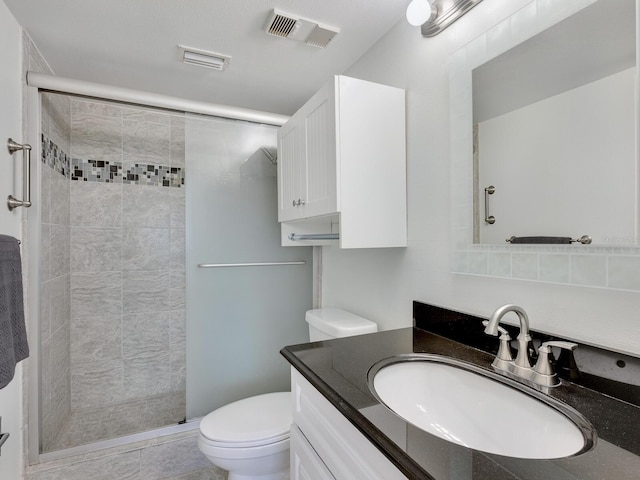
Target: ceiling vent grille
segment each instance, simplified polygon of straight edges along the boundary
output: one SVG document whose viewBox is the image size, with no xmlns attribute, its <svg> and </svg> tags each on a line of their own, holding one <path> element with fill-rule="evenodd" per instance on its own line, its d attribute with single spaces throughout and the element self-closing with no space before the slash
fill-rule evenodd
<svg viewBox="0 0 640 480">
<path fill-rule="evenodd" d="M 329 28 L 316 25 L 316 26 L 307 39 L 306 42 L 308 45 L 321 48 L 325 48 L 328 44 L 338 32 Z"/>
<path fill-rule="evenodd" d="M 283 15 L 274 11 L 272 18 L 268 25 L 267 30 L 266 30 L 268 34 L 281 37 L 286 38 L 290 35 L 295 28 L 297 23 L 297 19 Z"/>
<path fill-rule="evenodd" d="M 271 35 L 298 41 L 303 42 L 311 46 L 325 48 L 328 44 L 339 31 L 339 29 L 325 26 L 320 26 L 317 22 L 309 20 L 275 10 L 273 10 L 269 18 L 265 28 L 266 33 Z"/>
<path fill-rule="evenodd" d="M 187 64 L 195 65 L 220 71 L 223 71 L 227 69 L 231 61 L 231 57 L 217 53 L 178 45 L 180 60 Z"/>
</svg>

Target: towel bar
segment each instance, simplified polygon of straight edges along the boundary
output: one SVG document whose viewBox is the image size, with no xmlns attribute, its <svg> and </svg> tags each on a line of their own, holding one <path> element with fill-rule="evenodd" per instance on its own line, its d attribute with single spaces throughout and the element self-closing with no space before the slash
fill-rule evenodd
<svg viewBox="0 0 640 480">
<path fill-rule="evenodd" d="M 273 262 L 246 263 L 230 263 L 208 264 L 197 264 L 198 268 L 214 268 L 237 267 L 274 266 L 297 265 L 305 265 L 306 261 L 295 261 Z"/>
<path fill-rule="evenodd" d="M 288 235 L 288 239 L 292 241 L 311 240 L 339 240 L 339 233 L 315 234 L 298 234 L 292 233 Z"/>
<path fill-rule="evenodd" d="M 517 237 L 513 236 L 505 240 L 507 243 L 516 244 L 569 244 L 573 243 L 590 244 L 592 243 L 592 238 L 586 234 L 577 239 L 573 239 L 569 237 L 540 236 Z"/>
</svg>

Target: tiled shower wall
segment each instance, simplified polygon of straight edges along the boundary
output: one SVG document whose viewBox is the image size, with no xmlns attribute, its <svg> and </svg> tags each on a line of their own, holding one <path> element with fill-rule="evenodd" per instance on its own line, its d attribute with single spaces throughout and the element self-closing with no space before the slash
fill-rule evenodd
<svg viewBox="0 0 640 480">
<path fill-rule="evenodd" d="M 51 323 L 50 332 L 60 331 L 66 342 L 55 340 L 56 349 L 68 348 L 62 362 L 52 362 L 54 372 L 68 383 L 65 408 L 43 409 L 43 446 L 45 451 L 69 447 L 176 423 L 185 417 L 185 289 L 184 256 L 185 221 L 184 208 L 184 119 L 181 115 L 47 94 L 43 111 L 66 101 L 69 106 L 68 137 L 57 134 L 57 128 L 43 129 L 43 150 L 54 168 L 45 169 L 51 176 L 49 241 L 50 270 L 59 278 L 64 267 L 67 279 L 49 296 L 71 298 L 66 311 L 63 301 L 49 301 L 49 311 L 60 310 L 70 318 L 64 327 Z M 61 364 L 68 365 L 66 376 L 59 372 Z M 47 411 L 57 420 L 47 420 Z"/>
</svg>

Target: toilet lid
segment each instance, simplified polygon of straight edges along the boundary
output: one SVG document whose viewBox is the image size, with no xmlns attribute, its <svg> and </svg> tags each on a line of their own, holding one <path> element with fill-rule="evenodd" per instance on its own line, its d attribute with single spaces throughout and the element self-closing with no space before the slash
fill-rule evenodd
<svg viewBox="0 0 640 480">
<path fill-rule="evenodd" d="M 230 447 L 248 447 L 269 444 L 288 438 L 292 421 L 291 392 L 278 392 L 255 396 L 234 402 L 219 408 L 207 415 L 200 423 L 200 430 L 203 436 L 211 441 L 223 443 Z"/>
</svg>

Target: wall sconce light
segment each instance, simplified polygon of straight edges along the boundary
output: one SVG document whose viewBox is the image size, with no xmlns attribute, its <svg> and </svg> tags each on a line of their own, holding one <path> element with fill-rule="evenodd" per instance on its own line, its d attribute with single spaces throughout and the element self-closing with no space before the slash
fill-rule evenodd
<svg viewBox="0 0 640 480">
<path fill-rule="evenodd" d="M 437 15 L 437 8 L 431 4 L 429 0 L 412 0 L 408 6 L 406 12 L 407 21 L 413 26 L 420 26 L 429 21 L 434 19 Z"/>
<path fill-rule="evenodd" d="M 436 35 L 445 29 L 483 0 L 412 0 L 408 6 L 406 13 L 407 21 L 414 26 L 421 26 L 422 35 L 426 37 L 431 37 Z"/>
</svg>

